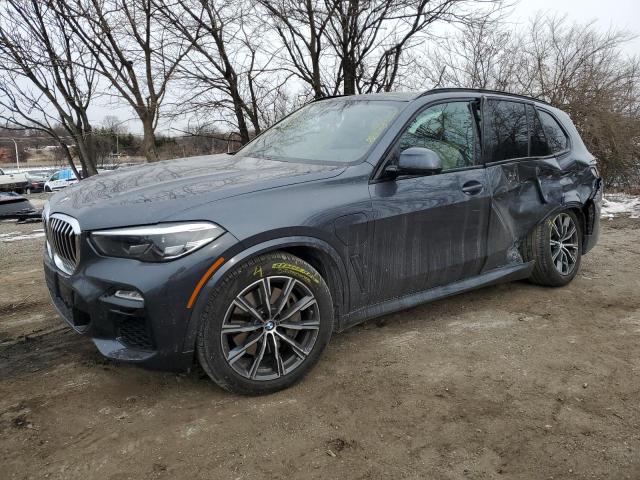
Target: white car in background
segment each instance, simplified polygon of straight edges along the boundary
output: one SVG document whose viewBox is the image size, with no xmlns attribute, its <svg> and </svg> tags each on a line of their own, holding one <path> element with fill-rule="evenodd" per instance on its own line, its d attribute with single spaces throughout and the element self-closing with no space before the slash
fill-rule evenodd
<svg viewBox="0 0 640 480">
<path fill-rule="evenodd" d="M 73 170 L 69 169 L 57 170 L 50 178 L 49 178 L 45 184 L 44 188 L 45 192 L 52 192 L 66 187 L 74 184 L 78 182 L 78 180 Z"/>
<path fill-rule="evenodd" d="M 6 173 L 0 168 L 0 191 L 15 192 L 23 193 L 27 188 L 29 182 L 27 177 L 25 173 Z"/>
</svg>

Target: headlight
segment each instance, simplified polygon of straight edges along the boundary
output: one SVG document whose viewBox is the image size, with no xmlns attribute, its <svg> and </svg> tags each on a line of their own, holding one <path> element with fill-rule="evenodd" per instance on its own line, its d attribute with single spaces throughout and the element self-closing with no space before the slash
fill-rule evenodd
<svg viewBox="0 0 640 480">
<path fill-rule="evenodd" d="M 216 224 L 205 222 L 190 222 L 188 223 L 171 223 L 137 227 L 124 228 L 91 232 L 90 237 L 92 243 L 99 253 L 112 257 L 130 258 L 148 262 L 160 262 L 172 260 L 186 255 L 211 242 L 222 235 L 226 231 Z"/>
</svg>

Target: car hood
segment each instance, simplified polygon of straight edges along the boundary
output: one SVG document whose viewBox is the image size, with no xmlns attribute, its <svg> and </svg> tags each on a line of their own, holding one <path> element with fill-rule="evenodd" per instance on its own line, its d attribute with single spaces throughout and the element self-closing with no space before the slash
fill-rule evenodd
<svg viewBox="0 0 640 480">
<path fill-rule="evenodd" d="M 75 217 L 84 230 L 153 223 L 165 220 L 180 211 L 225 198 L 261 190 L 337 176 L 344 171 L 345 167 L 287 162 L 221 154 L 166 161 L 126 168 L 93 176 L 65 189 L 51 198 L 50 213 L 60 212 Z"/>
</svg>

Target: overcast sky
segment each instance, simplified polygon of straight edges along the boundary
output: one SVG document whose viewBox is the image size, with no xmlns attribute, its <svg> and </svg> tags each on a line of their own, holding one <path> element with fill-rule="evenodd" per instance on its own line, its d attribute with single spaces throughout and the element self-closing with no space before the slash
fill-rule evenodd
<svg viewBox="0 0 640 480">
<path fill-rule="evenodd" d="M 602 30 L 612 27 L 629 31 L 639 37 L 627 45 L 625 50 L 630 55 L 640 55 L 640 0 L 520 0 L 512 9 L 509 19 L 515 23 L 525 23 L 539 12 L 554 14 L 567 14 L 569 20 L 577 22 L 587 22 L 595 20 Z M 132 118 L 134 113 L 128 108 L 103 100 L 106 104 L 94 106 L 90 111 L 91 120 L 96 124 L 101 123 L 106 115 L 116 115 L 120 120 L 131 119 L 127 124 L 129 130 L 135 133 L 141 133 L 141 129 L 138 121 Z M 177 134 L 178 132 L 170 130 L 169 125 L 160 125 L 159 131 L 170 134 Z"/>
<path fill-rule="evenodd" d="M 580 22 L 596 20 L 603 29 L 610 27 L 627 30 L 639 37 L 629 44 L 626 50 L 631 54 L 640 55 L 640 0 L 522 0 L 514 7 L 511 16 L 515 21 L 524 21 L 536 15 L 539 11 L 552 13 L 567 14 L 570 20 Z"/>
</svg>

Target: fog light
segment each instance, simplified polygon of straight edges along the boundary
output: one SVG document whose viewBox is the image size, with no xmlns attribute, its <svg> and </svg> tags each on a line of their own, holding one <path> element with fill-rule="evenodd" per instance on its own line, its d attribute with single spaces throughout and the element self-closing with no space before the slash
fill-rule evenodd
<svg viewBox="0 0 640 480">
<path fill-rule="evenodd" d="M 120 298 L 127 300 L 137 301 L 140 302 L 144 302 L 144 300 L 140 292 L 133 290 L 119 290 L 115 292 L 114 296 Z"/>
</svg>

